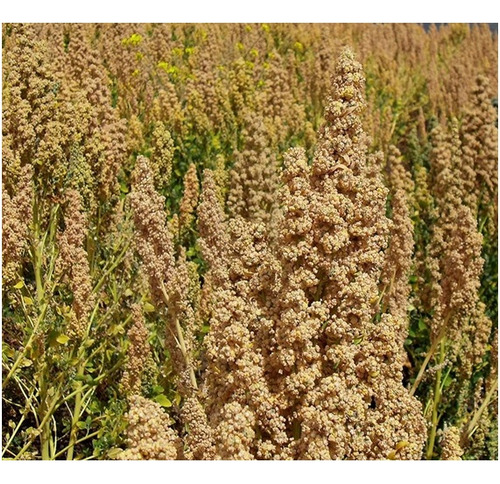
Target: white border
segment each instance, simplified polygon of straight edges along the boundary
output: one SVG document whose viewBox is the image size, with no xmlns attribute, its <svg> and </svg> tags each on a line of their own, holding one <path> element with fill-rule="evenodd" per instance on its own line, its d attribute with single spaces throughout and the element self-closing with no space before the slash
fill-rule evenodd
<svg viewBox="0 0 500 484">
<path fill-rule="evenodd" d="M 471 2 L 424 0 L 405 2 L 401 0 L 291 0 L 287 1 L 253 0 L 245 2 L 234 0 L 188 0 L 184 1 L 160 0 L 127 0 L 117 1 L 89 0 L 82 2 L 73 2 L 58 0 L 37 0 L 13 1 L 3 0 L 0 14 L 0 21 L 5 22 L 136 22 L 140 23 L 159 22 L 348 22 L 356 23 L 375 22 L 436 22 L 499 23 L 500 9 L 494 0 L 475 0 Z"/>
</svg>

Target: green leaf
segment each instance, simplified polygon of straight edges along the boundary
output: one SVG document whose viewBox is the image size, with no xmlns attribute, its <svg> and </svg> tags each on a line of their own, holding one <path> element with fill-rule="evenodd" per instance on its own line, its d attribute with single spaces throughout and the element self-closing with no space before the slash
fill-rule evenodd
<svg viewBox="0 0 500 484">
<path fill-rule="evenodd" d="M 5 343 L 3 343 L 2 350 L 3 354 L 10 358 L 14 358 L 15 354 L 15 353 L 14 349 L 9 346 Z"/>
<path fill-rule="evenodd" d="M 25 304 L 29 306 L 29 305 L 33 305 L 33 300 L 29 297 L 25 297 L 27 296 L 23 297 L 23 300 Z"/>
<path fill-rule="evenodd" d="M 125 332 L 125 331 L 122 325 L 120 324 L 116 325 L 113 325 L 110 329 L 110 333 L 111 335 L 124 334 Z"/>
<path fill-rule="evenodd" d="M 118 457 L 123 451 L 121 448 L 111 448 L 107 453 L 107 457 L 110 459 L 114 459 Z"/>
<path fill-rule="evenodd" d="M 163 394 L 160 394 L 154 397 L 154 401 L 155 401 L 164 407 L 170 407 L 172 406 L 172 402 Z"/>
<path fill-rule="evenodd" d="M 66 335 L 64 334 L 60 334 L 56 339 L 57 342 L 64 345 L 68 342 L 70 338 Z"/>
<path fill-rule="evenodd" d="M 18 283 L 13 286 L 13 288 L 18 289 L 22 289 L 20 288 L 24 287 L 24 281 L 22 280 L 18 282 Z"/>
<path fill-rule="evenodd" d="M 150 313 L 148 312 L 153 312 L 155 311 L 155 307 L 150 303 L 146 302 L 143 307 L 143 309 L 144 311 Z"/>
<path fill-rule="evenodd" d="M 445 379 L 443 383 L 443 387 L 446 388 L 450 386 L 453 381 L 453 378 L 448 374 Z"/>
<path fill-rule="evenodd" d="M 31 360 L 27 358 L 23 358 L 23 359 L 20 364 L 20 366 L 24 368 L 24 367 L 28 367 L 32 366 L 33 363 L 32 360 Z"/>
<path fill-rule="evenodd" d="M 160 394 L 164 392 L 164 388 L 162 386 L 158 385 L 154 385 L 152 388 L 153 393 L 157 395 L 158 394 Z"/>
</svg>

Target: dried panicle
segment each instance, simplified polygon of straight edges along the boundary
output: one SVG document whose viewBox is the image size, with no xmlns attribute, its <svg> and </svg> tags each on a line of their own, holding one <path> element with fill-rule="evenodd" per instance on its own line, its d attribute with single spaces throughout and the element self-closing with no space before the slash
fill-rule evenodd
<svg viewBox="0 0 500 484">
<path fill-rule="evenodd" d="M 188 331 L 189 338 L 185 341 L 182 324 L 194 326 L 194 310 L 187 302 L 189 283 L 188 272 L 185 259 L 185 254 L 181 255 L 177 264 L 174 255 L 173 237 L 167 225 L 164 209 L 164 197 L 157 193 L 154 186 L 153 175 L 147 158 L 139 156 L 136 161 L 131 198 L 131 204 L 134 214 L 135 234 L 135 246 L 142 262 L 142 267 L 148 278 L 150 291 L 157 307 L 168 309 L 168 323 L 166 329 L 166 343 L 174 363 L 179 389 L 183 395 L 188 395 L 196 386 L 192 356 L 192 341 L 194 337 L 194 331 Z"/>
<path fill-rule="evenodd" d="M 196 131 L 200 133 L 207 133 L 214 132 L 223 127 L 224 119 L 224 114 L 222 108 L 224 101 L 227 97 L 227 93 L 223 89 L 214 66 L 217 61 L 216 58 L 217 52 L 214 52 L 215 45 L 214 38 L 206 40 L 207 45 L 201 44 L 194 56 L 194 61 L 193 76 L 186 81 L 186 111 Z"/>
<path fill-rule="evenodd" d="M 440 284 L 439 299 L 434 318 L 439 327 L 433 326 L 433 332 L 440 331 L 440 326 L 448 318 L 451 329 L 451 333 L 447 336 L 453 340 L 458 340 L 460 336 L 460 327 L 457 327 L 458 322 L 474 310 L 478 301 L 478 292 L 483 264 L 483 259 L 481 258 L 482 238 L 476 227 L 476 221 L 468 207 L 462 205 L 448 218 L 443 217 L 443 228 L 440 237 L 442 249 L 439 260 Z"/>
<path fill-rule="evenodd" d="M 128 425 L 127 428 L 127 449 L 119 454 L 118 460 L 172 460 L 182 458 L 182 444 L 176 432 L 170 427 L 171 423 L 169 416 L 163 410 L 161 406 L 157 403 L 138 395 L 134 395 L 129 398 L 130 409 L 127 416 Z"/>
<path fill-rule="evenodd" d="M 320 142 L 312 167 L 308 166 L 303 149 L 290 151 L 285 161 L 283 200 L 284 212 L 280 220 L 278 241 L 280 269 L 275 270 L 279 282 L 274 289 L 274 305 L 263 304 L 266 298 L 256 297 L 253 264 L 259 245 L 246 236 L 245 221 L 237 218 L 229 224 L 233 244 L 221 256 L 221 240 L 229 240 L 224 226 L 213 220 L 223 220 L 222 214 L 211 216 L 212 226 L 208 226 L 209 217 L 200 213 L 211 193 L 210 209 L 215 205 L 215 188 L 209 177 L 204 183 L 199 218 L 205 256 L 212 271 L 215 264 L 229 269 L 229 278 L 212 285 L 214 303 L 207 342 L 209 363 L 206 377 L 209 423 L 214 428 L 217 454 L 224 458 L 380 458 L 395 455 L 399 458 L 419 458 L 425 437 L 420 405 L 401 384 L 401 324 L 387 314 L 377 326 L 374 322 L 378 287 L 390 225 L 384 214 L 387 191 L 383 187 L 377 158 L 368 155 L 366 141 L 359 118 L 364 105 L 362 70 L 348 50 L 341 55 L 327 114 L 327 122 L 320 135 Z M 256 423 L 263 433 L 259 439 L 254 430 Z M 232 250 L 240 264 L 233 265 Z"/>
<path fill-rule="evenodd" d="M 104 162 L 101 169 L 99 179 L 101 197 L 105 200 L 116 199 L 119 192 L 118 173 L 121 168 L 125 163 L 126 157 L 125 143 L 126 131 L 126 120 L 122 119 L 117 119 L 113 112 L 102 128 L 101 137 L 103 148 L 103 158 Z"/>
<path fill-rule="evenodd" d="M 239 215 L 251 220 L 269 223 L 275 214 L 276 208 L 276 202 L 275 197 L 278 186 L 278 169 L 276 157 L 272 153 L 263 118 L 252 113 L 247 113 L 245 117 L 245 128 L 242 133 L 245 141 L 243 151 L 236 152 L 234 165 L 230 173 L 230 188 L 228 196 L 228 207 L 232 216 Z"/>
<path fill-rule="evenodd" d="M 128 349 L 126 367 L 121 382 L 123 388 L 124 394 L 129 395 L 140 394 L 142 380 L 142 374 L 148 358 L 150 350 L 148 339 L 149 334 L 147 329 L 142 311 L 140 306 L 136 304 L 131 307 L 133 323 L 127 334 L 129 339 L 130 345 Z"/>
<path fill-rule="evenodd" d="M 269 437 L 268 446 L 275 450 L 269 455 L 274 455 L 286 439 L 283 422 L 275 410 L 273 400 L 265 379 L 264 364 L 260 349 L 256 345 L 262 312 L 258 303 L 253 297 L 261 286 L 253 287 L 253 277 L 261 261 L 254 245 L 253 236 L 259 241 L 266 231 L 262 224 L 258 227 L 238 216 L 227 223 L 217 198 L 217 188 L 211 171 L 205 170 L 200 204 L 198 208 L 198 220 L 202 253 L 209 266 L 204 282 L 209 285 L 209 292 L 204 297 L 210 299 L 208 312 L 210 331 L 206 339 L 208 366 L 205 377 L 206 407 L 210 425 L 214 433 L 216 455 L 221 458 L 248 459 L 259 456 L 259 449 L 253 448 L 255 435 L 248 422 L 255 422 Z M 241 425 L 234 421 L 235 409 L 241 409 L 242 415 Z"/>
<path fill-rule="evenodd" d="M 389 145 L 387 164 L 389 184 L 392 192 L 394 193 L 400 189 L 404 191 L 407 196 L 412 196 L 415 187 L 410 172 L 404 167 L 403 160 L 401 153 L 398 148 L 393 145 Z"/>
<path fill-rule="evenodd" d="M 143 132 L 144 128 L 142 123 L 138 116 L 132 114 L 127 120 L 127 129 L 126 144 L 129 152 L 134 153 L 140 152 L 145 144 L 144 136 Z"/>
<path fill-rule="evenodd" d="M 142 261 L 142 266 L 149 279 L 151 293 L 155 301 L 161 305 L 165 303 L 164 293 L 165 289 L 174 278 L 174 252 L 172 236 L 166 225 L 166 215 L 164 211 L 164 198 L 155 191 L 153 174 L 148 159 L 140 155 L 136 161 L 136 165 L 133 176 L 132 189 L 130 196 L 134 218 L 135 230 L 134 235 L 135 247 Z"/>
<path fill-rule="evenodd" d="M 166 342 L 178 378 L 176 382 L 182 395 L 190 395 L 194 389 L 194 385 L 192 378 L 194 376 L 195 366 L 194 356 L 196 347 L 196 336 L 199 329 L 196 317 L 196 301 L 191 300 L 190 296 L 192 287 L 185 250 L 182 246 L 176 261 L 174 278 L 167 289 L 168 303 Z M 182 344 L 179 340 L 179 332 L 182 332 Z"/>
<path fill-rule="evenodd" d="M 493 325 L 491 319 L 487 316 L 485 304 L 480 300 L 469 316 L 465 316 L 462 325 L 461 337 L 458 343 L 458 351 L 457 349 L 459 363 L 460 377 L 462 381 L 470 380 L 474 367 L 479 367 L 488 351 L 488 342 L 490 341 Z"/>
<path fill-rule="evenodd" d="M 151 158 L 150 162 L 153 173 L 156 189 L 161 191 L 167 188 L 171 177 L 173 157 L 174 155 L 174 143 L 170 134 L 170 133 L 165 124 L 161 123 L 157 123 L 153 131 Z"/>
<path fill-rule="evenodd" d="M 117 110 L 112 108 L 112 98 L 107 71 L 99 60 L 99 54 L 92 44 L 92 36 L 95 35 L 92 25 L 72 24 L 69 33 L 67 79 L 83 92 L 91 106 L 88 130 L 85 134 L 88 138 L 87 155 L 96 173 L 99 189 L 99 197 L 103 200 L 115 198 L 119 190 L 117 175 L 119 170 L 124 165 L 126 154 L 125 148 L 126 126 L 126 121 L 120 118 Z"/>
<path fill-rule="evenodd" d="M 443 432 L 441 439 L 441 460 L 462 460 L 461 458 L 464 452 L 460 445 L 460 432 L 459 428 L 453 426 L 451 427 L 447 427 Z"/>
<path fill-rule="evenodd" d="M 47 47 L 45 42 L 39 41 L 32 26 L 18 24 L 11 27 L 14 44 L 5 54 L 4 60 L 2 131 L 7 137 L 3 142 L 9 145 L 22 164 L 36 162 L 37 145 L 44 136 L 45 131 L 54 118 L 56 81 L 47 61 Z M 16 174 L 4 160 L 3 164 L 4 174 Z"/>
<path fill-rule="evenodd" d="M 433 186 L 437 207 L 440 215 L 433 229 L 431 244 L 429 251 L 430 258 L 428 264 L 431 269 L 434 315 L 432 326 L 433 335 L 436 336 L 444 330 L 444 326 L 450 325 L 450 332 L 446 335 L 449 339 L 458 341 L 461 332 L 460 323 L 470 315 L 477 305 L 483 261 L 481 257 L 482 243 L 482 235 L 478 232 L 476 220 L 470 208 L 463 203 L 460 179 L 457 170 L 457 160 L 461 154 L 460 142 L 456 133 L 446 137 L 443 127 L 439 126 L 433 130 L 433 149 L 431 158 L 434 182 Z"/>
<path fill-rule="evenodd" d="M 383 298 L 383 306 L 401 326 L 397 332 L 400 336 L 400 342 L 403 343 L 407 335 L 408 321 L 408 303 L 411 290 L 409 279 L 413 261 L 414 239 L 414 229 L 410 214 L 415 186 L 410 173 L 404 166 L 400 151 L 394 146 L 390 144 L 389 149 L 387 166 L 389 183 L 392 194 L 392 227 L 389 246 L 381 278 L 381 283 Z"/>
<path fill-rule="evenodd" d="M 161 80 L 158 95 L 154 98 L 152 108 L 152 116 L 155 121 L 162 122 L 171 129 L 173 129 L 177 132 L 183 133 L 184 128 L 184 113 L 173 83 L 172 83 L 163 69 L 158 69 L 157 75 Z"/>
<path fill-rule="evenodd" d="M 70 102 L 60 102 L 60 82 L 54 73 L 47 44 L 39 40 L 33 26 L 29 25 L 13 25 L 11 33 L 13 46 L 6 51 L 4 61 L 2 128 L 3 135 L 2 162 L 5 187 L 10 190 L 15 188 L 20 172 L 20 165 L 32 164 L 34 175 L 33 179 L 35 187 L 43 185 L 44 196 L 61 195 L 63 182 L 67 171 L 67 150 L 77 140 L 71 136 L 74 123 L 69 115 L 75 106 Z"/>
<path fill-rule="evenodd" d="M 224 207 L 226 203 L 226 194 L 227 194 L 230 175 L 229 171 L 226 168 L 226 160 L 223 154 L 218 154 L 215 159 L 213 174 L 216 184 L 218 188 L 218 197 L 220 204 Z"/>
<path fill-rule="evenodd" d="M 237 119 L 241 119 L 242 113 L 247 109 L 255 111 L 255 80 L 253 79 L 252 66 L 250 63 L 245 62 L 243 58 L 237 58 L 231 65 L 228 74 L 228 82 L 227 82 L 229 90 L 228 96 L 234 114 Z"/>
<path fill-rule="evenodd" d="M 266 76 L 264 81 L 265 87 L 258 101 L 266 120 L 270 121 L 270 127 L 269 131 L 274 133 L 274 144 L 280 144 L 292 133 L 296 133 L 303 129 L 305 122 L 305 111 L 304 106 L 297 101 L 300 97 L 297 84 L 297 77 L 292 70 L 294 64 L 293 59 L 284 59 L 278 52 L 274 51 L 269 54 L 269 66 L 265 71 Z"/>
<path fill-rule="evenodd" d="M 73 293 L 73 314 L 68 331 L 71 336 L 81 338 L 84 334 L 89 322 L 88 318 L 93 307 L 94 299 L 92 292 L 92 283 L 87 253 L 85 249 L 85 245 L 88 229 L 87 215 L 83 212 L 81 196 L 76 190 L 69 190 L 66 195 L 67 206 L 64 211 L 65 230 L 59 235 L 59 258 L 58 262 L 61 271 L 68 282 Z"/>
<path fill-rule="evenodd" d="M 381 284 L 383 296 L 383 307 L 394 317 L 396 322 L 400 324 L 400 328 L 397 332 L 400 337 L 401 346 L 407 336 L 408 322 L 408 308 L 411 289 L 409 281 L 413 259 L 414 239 L 414 230 L 409 211 L 408 194 L 402 189 L 397 189 L 392 198 L 392 220 L 393 224 L 386 259 L 381 278 Z"/>
<path fill-rule="evenodd" d="M 207 416 L 205 410 L 196 397 L 190 397 L 184 403 L 182 409 L 182 418 L 187 427 L 187 433 L 185 438 L 185 442 L 188 449 L 184 451 L 186 458 L 190 460 L 214 460 L 215 454 L 213 432 L 207 421 Z"/>
<path fill-rule="evenodd" d="M 180 203 L 179 224 L 179 232 L 182 234 L 188 233 L 192 226 L 195 215 L 195 211 L 198 203 L 199 193 L 199 183 L 195 164 L 191 164 L 188 169 L 184 177 L 184 192 Z"/>
<path fill-rule="evenodd" d="M 271 322 L 265 319 L 266 298 L 261 294 L 268 289 L 269 274 L 273 269 L 265 238 L 266 229 L 264 225 L 252 223 L 240 217 L 229 220 L 229 232 L 232 240 L 228 257 L 231 288 L 214 287 L 214 306 L 210 324 L 211 330 L 207 338 L 208 367 L 206 377 L 206 384 L 210 422 L 215 428 L 217 454 L 229 456 L 225 434 L 234 425 L 229 419 L 232 414 L 227 414 L 227 408 L 222 406 L 221 402 L 240 405 L 249 418 L 254 419 L 264 435 L 252 444 L 251 454 L 242 453 L 243 446 L 231 447 L 234 458 L 271 458 L 277 455 L 282 445 L 288 440 L 283 419 L 276 410 L 276 402 L 266 379 L 265 355 L 270 351 L 268 330 Z"/>
<path fill-rule="evenodd" d="M 11 283 L 15 283 L 20 276 L 22 267 L 22 263 L 23 257 L 28 248 L 29 234 L 32 217 L 33 191 L 33 180 L 32 182 L 33 171 L 31 165 L 25 165 L 21 170 L 19 183 L 16 191 L 11 196 L 4 184 L 2 187 L 2 277 L 3 287 L 7 288 Z"/>
<path fill-rule="evenodd" d="M 209 266 L 214 278 L 214 283 L 218 285 L 222 284 L 222 279 L 227 278 L 227 266 L 226 251 L 229 245 L 229 238 L 225 221 L 225 216 L 218 197 L 218 191 L 212 170 L 204 169 L 200 202 L 197 209 L 198 229 L 200 236 L 199 241 L 203 256 Z"/>
<path fill-rule="evenodd" d="M 472 191 L 474 198 L 468 197 L 469 205 L 474 212 L 476 207 L 470 205 L 481 198 L 485 207 L 497 207 L 497 187 L 498 129 L 496 125 L 497 113 L 492 103 L 493 96 L 490 92 L 490 82 L 486 76 L 478 76 L 476 80 L 472 95 L 472 101 L 465 113 L 461 129 L 461 136 L 463 147 L 462 165 L 468 182 L 467 189 Z M 496 208 L 491 214 L 492 224 L 496 227 Z M 475 183 L 472 187 L 473 180 L 470 171 L 472 166 L 476 175 Z M 469 172 L 465 172 L 468 168 Z"/>
<path fill-rule="evenodd" d="M 246 408 L 237 402 L 230 402 L 224 404 L 222 411 L 223 413 L 220 425 L 216 432 L 218 454 L 221 459 L 240 460 L 251 460 L 254 458 L 250 450 L 255 437 L 255 418 L 250 409 Z"/>
<path fill-rule="evenodd" d="M 366 139 L 360 121 L 365 102 L 363 98 L 363 74 L 360 66 L 353 58 L 353 53 L 346 49 L 340 57 L 325 117 L 327 122 L 320 132 L 319 145 L 313 162 L 310 183 L 313 193 L 312 203 L 314 243 L 317 253 L 320 284 L 314 283 L 316 296 L 328 309 L 324 334 L 320 341 L 325 353 L 322 377 L 309 393 L 300 415 L 303 420 L 300 453 L 309 458 L 379 458 L 389 456 L 398 446 L 399 439 L 408 443 L 398 454 L 400 458 L 419 458 L 423 444 L 422 433 L 424 425 L 418 403 L 401 384 L 401 347 L 400 326 L 390 317 L 386 317 L 376 326 L 373 321 L 377 308 L 374 302 L 378 297 L 378 280 L 383 264 L 390 224 L 385 215 L 386 191 L 383 187 L 375 158 L 367 155 Z M 356 421 L 342 419 L 346 412 L 358 416 Z M 328 436 L 340 433 L 346 437 L 332 441 Z M 353 441 L 345 438 L 354 434 L 361 436 Z M 380 437 L 373 440 L 367 436 L 376 434 Z M 340 370 L 340 375 L 332 372 L 331 368 Z"/>
</svg>

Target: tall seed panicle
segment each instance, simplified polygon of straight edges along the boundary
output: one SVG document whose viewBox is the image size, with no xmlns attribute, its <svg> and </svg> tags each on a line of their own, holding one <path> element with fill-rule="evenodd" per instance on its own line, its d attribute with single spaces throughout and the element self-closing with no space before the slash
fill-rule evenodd
<svg viewBox="0 0 500 484">
<path fill-rule="evenodd" d="M 142 261 L 142 266 L 149 279 L 150 288 L 153 298 L 161 305 L 165 303 L 164 296 L 165 289 L 174 278 L 174 269 L 175 265 L 173 239 L 166 225 L 166 215 L 164 209 L 164 197 L 158 194 L 155 189 L 153 173 L 148 159 L 140 155 L 136 161 L 136 166 L 133 173 L 132 190 L 130 197 L 134 217 L 135 231 L 134 236 L 135 246 Z"/>
<path fill-rule="evenodd" d="M 76 190 L 69 190 L 66 195 L 67 205 L 64 212 L 65 230 L 60 234 L 58 242 L 60 252 L 58 261 L 62 271 L 68 281 L 73 293 L 73 313 L 69 331 L 70 335 L 81 338 L 84 334 L 88 324 L 88 319 L 94 303 L 94 297 L 92 293 L 92 283 L 87 253 L 85 249 L 85 244 L 88 228 L 88 222 L 82 207 L 81 195 Z"/>
<path fill-rule="evenodd" d="M 127 355 L 127 362 L 125 370 L 122 377 L 121 384 L 126 395 L 140 394 L 142 381 L 141 380 L 143 370 L 148 360 L 150 349 L 148 341 L 149 334 L 145 324 L 144 317 L 140 306 L 136 304 L 131 309 L 132 313 L 133 323 L 128 332 L 128 336 L 130 343 Z"/>
</svg>

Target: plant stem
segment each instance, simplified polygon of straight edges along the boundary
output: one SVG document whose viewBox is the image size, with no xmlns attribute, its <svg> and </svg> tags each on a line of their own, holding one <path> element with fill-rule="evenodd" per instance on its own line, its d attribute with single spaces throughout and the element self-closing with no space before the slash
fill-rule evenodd
<svg viewBox="0 0 500 484">
<path fill-rule="evenodd" d="M 498 387 L 498 379 L 495 379 L 490 389 L 486 395 L 484 400 L 479 408 L 475 413 L 472 418 L 463 435 L 461 444 L 464 445 L 471 436 L 484 411 L 489 404 L 494 394 Z"/>
<path fill-rule="evenodd" d="M 441 382 L 442 373 L 442 369 L 439 368 L 436 375 L 435 388 L 433 402 L 433 406 L 431 428 L 426 456 L 427 460 L 431 460 L 433 455 L 438 422 L 438 409 L 442 393 Z M 440 365 L 443 363 L 445 355 L 445 341 L 442 337 L 440 345 L 440 353 L 438 365 Z"/>
<path fill-rule="evenodd" d="M 177 318 L 175 318 L 175 326 L 180 349 L 186 365 L 189 369 L 190 380 L 192 385 L 194 389 L 198 389 L 193 367 L 190 363 L 186 348 L 184 339 L 182 329 L 179 322 Z M 161 288 L 165 302 L 168 306 L 168 296 L 165 288 L 163 283 L 161 283 Z"/>
<path fill-rule="evenodd" d="M 47 408 L 47 410 L 40 424 L 36 430 L 40 431 L 47 423 L 50 419 L 54 411 L 57 406 L 57 402 L 59 398 L 60 394 L 60 386 L 55 392 L 54 398 L 51 403 Z M 28 441 L 15 457 L 16 460 L 19 460 L 21 456 L 22 456 L 31 445 L 35 439 L 38 434 L 34 433 L 33 434 Z"/>
<path fill-rule="evenodd" d="M 83 381 L 76 381 L 76 390 L 75 403 L 72 417 L 71 426 L 70 437 L 66 459 L 69 460 L 73 460 L 74 451 L 74 447 L 77 440 L 77 435 L 78 429 L 77 424 L 80 418 L 81 409 L 82 403 L 82 399 Z M 84 370 L 84 363 L 80 364 L 78 369 L 77 374 L 82 374 Z"/>
<path fill-rule="evenodd" d="M 75 441 L 74 444 L 75 445 L 80 443 L 99 434 L 100 430 L 98 430 L 88 434 L 81 438 Z M 69 450 L 69 445 L 56 453 L 54 457 L 57 458 Z"/>
<path fill-rule="evenodd" d="M 449 314 L 445 319 L 443 323 L 441 331 L 433 342 L 430 348 L 427 353 L 425 358 L 420 368 L 414 383 L 410 391 L 410 395 L 414 395 L 420 383 L 423 378 L 425 371 L 429 362 L 433 356 L 439 344 L 445 335 L 446 329 L 447 324 L 449 320 Z"/>
</svg>

